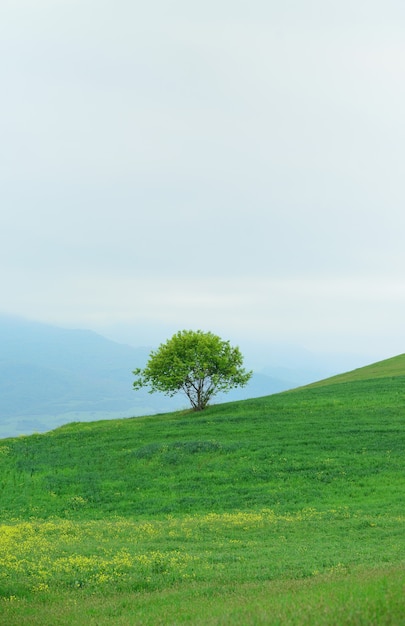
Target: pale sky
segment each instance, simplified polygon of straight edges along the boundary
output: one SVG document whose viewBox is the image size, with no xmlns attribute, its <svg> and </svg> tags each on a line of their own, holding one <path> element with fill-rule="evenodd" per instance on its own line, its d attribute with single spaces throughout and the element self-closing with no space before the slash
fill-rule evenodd
<svg viewBox="0 0 405 626">
<path fill-rule="evenodd" d="M 0 181 L 1 205 L 0 226 L 1 290 L 0 311 L 60 325 L 104 331 L 132 328 L 134 341 L 143 344 L 163 341 L 164 333 L 190 327 L 211 330 L 239 343 L 284 341 L 317 351 L 354 352 L 376 360 L 405 352 L 405 243 L 405 2 L 392 0 L 285 0 L 207 0 L 202 3 L 174 0 L 2 0 L 0 8 Z"/>
</svg>

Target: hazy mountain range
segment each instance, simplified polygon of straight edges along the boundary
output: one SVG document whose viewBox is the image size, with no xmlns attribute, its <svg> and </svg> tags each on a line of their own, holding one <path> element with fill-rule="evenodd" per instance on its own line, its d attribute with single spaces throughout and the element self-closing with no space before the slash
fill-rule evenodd
<svg viewBox="0 0 405 626">
<path fill-rule="evenodd" d="M 150 394 L 145 390 L 135 392 L 132 388 L 133 369 L 144 366 L 152 347 L 148 346 L 137 348 L 110 340 L 92 331 L 66 329 L 5 315 L 0 315 L 0 437 L 12 436 L 46 431 L 68 422 L 93 420 L 144 415 L 174 410 L 188 407 L 188 400 L 183 396 L 168 398 L 160 394 Z M 262 396 L 292 388 L 334 373 L 328 369 L 319 367 L 316 372 L 310 368 L 293 369 L 282 367 L 268 366 L 259 372 L 255 372 L 248 386 L 216 397 L 216 402 Z"/>
</svg>

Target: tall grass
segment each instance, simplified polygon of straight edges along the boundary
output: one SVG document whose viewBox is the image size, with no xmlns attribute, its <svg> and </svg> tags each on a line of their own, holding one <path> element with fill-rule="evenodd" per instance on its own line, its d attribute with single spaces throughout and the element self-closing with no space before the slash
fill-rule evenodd
<svg viewBox="0 0 405 626">
<path fill-rule="evenodd" d="M 34 597 L 6 599 L 0 604 L 0 617 L 7 626 L 75 626 L 82 624 L 93 626 L 137 626 L 160 626 L 189 624 L 195 626 L 370 626 L 404 626 L 404 595 L 405 575 L 403 569 L 394 567 L 360 569 L 347 574 L 329 574 L 309 579 L 268 581 L 227 585 L 215 582 L 196 585 L 188 582 L 159 591 L 151 592 L 126 592 L 111 594 L 83 594 L 81 589 L 74 592 L 47 593 L 45 597 L 38 594 Z"/>
</svg>

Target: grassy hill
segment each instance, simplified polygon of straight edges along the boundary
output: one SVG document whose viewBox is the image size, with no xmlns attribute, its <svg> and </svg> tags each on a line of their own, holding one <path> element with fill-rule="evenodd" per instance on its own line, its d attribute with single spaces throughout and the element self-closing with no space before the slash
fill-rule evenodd
<svg viewBox="0 0 405 626">
<path fill-rule="evenodd" d="M 350 383 L 358 381 L 371 380 L 382 378 L 388 379 L 405 376 L 405 354 L 401 354 L 401 355 L 386 359 L 358 369 L 322 380 L 307 386 L 310 387 L 315 387 L 343 383 Z"/>
<path fill-rule="evenodd" d="M 0 607 L 7 624 L 279 624 L 404 624 L 405 502 L 405 355 L 401 356 L 299 389 L 259 399 L 218 405 L 198 414 L 186 411 L 150 417 L 67 425 L 49 433 L 0 441 L 0 485 L 3 524 L 0 529 Z"/>
</svg>

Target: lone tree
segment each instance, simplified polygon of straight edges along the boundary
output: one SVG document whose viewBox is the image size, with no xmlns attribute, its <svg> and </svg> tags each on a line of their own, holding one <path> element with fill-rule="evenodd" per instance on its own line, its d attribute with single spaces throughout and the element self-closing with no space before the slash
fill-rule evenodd
<svg viewBox="0 0 405 626">
<path fill-rule="evenodd" d="M 194 410 L 199 411 L 204 409 L 215 394 L 219 392 L 227 392 L 234 388 L 246 385 L 253 374 L 242 367 L 243 357 L 238 347 L 231 347 L 229 342 L 224 340 L 210 332 L 184 330 L 178 332 L 170 339 L 156 350 L 151 352 L 147 363 L 144 369 L 138 368 L 132 372 L 137 378 L 133 384 L 134 389 L 150 387 L 149 393 L 162 392 L 171 397 L 180 392 L 184 392 L 188 398 Z"/>
</svg>

